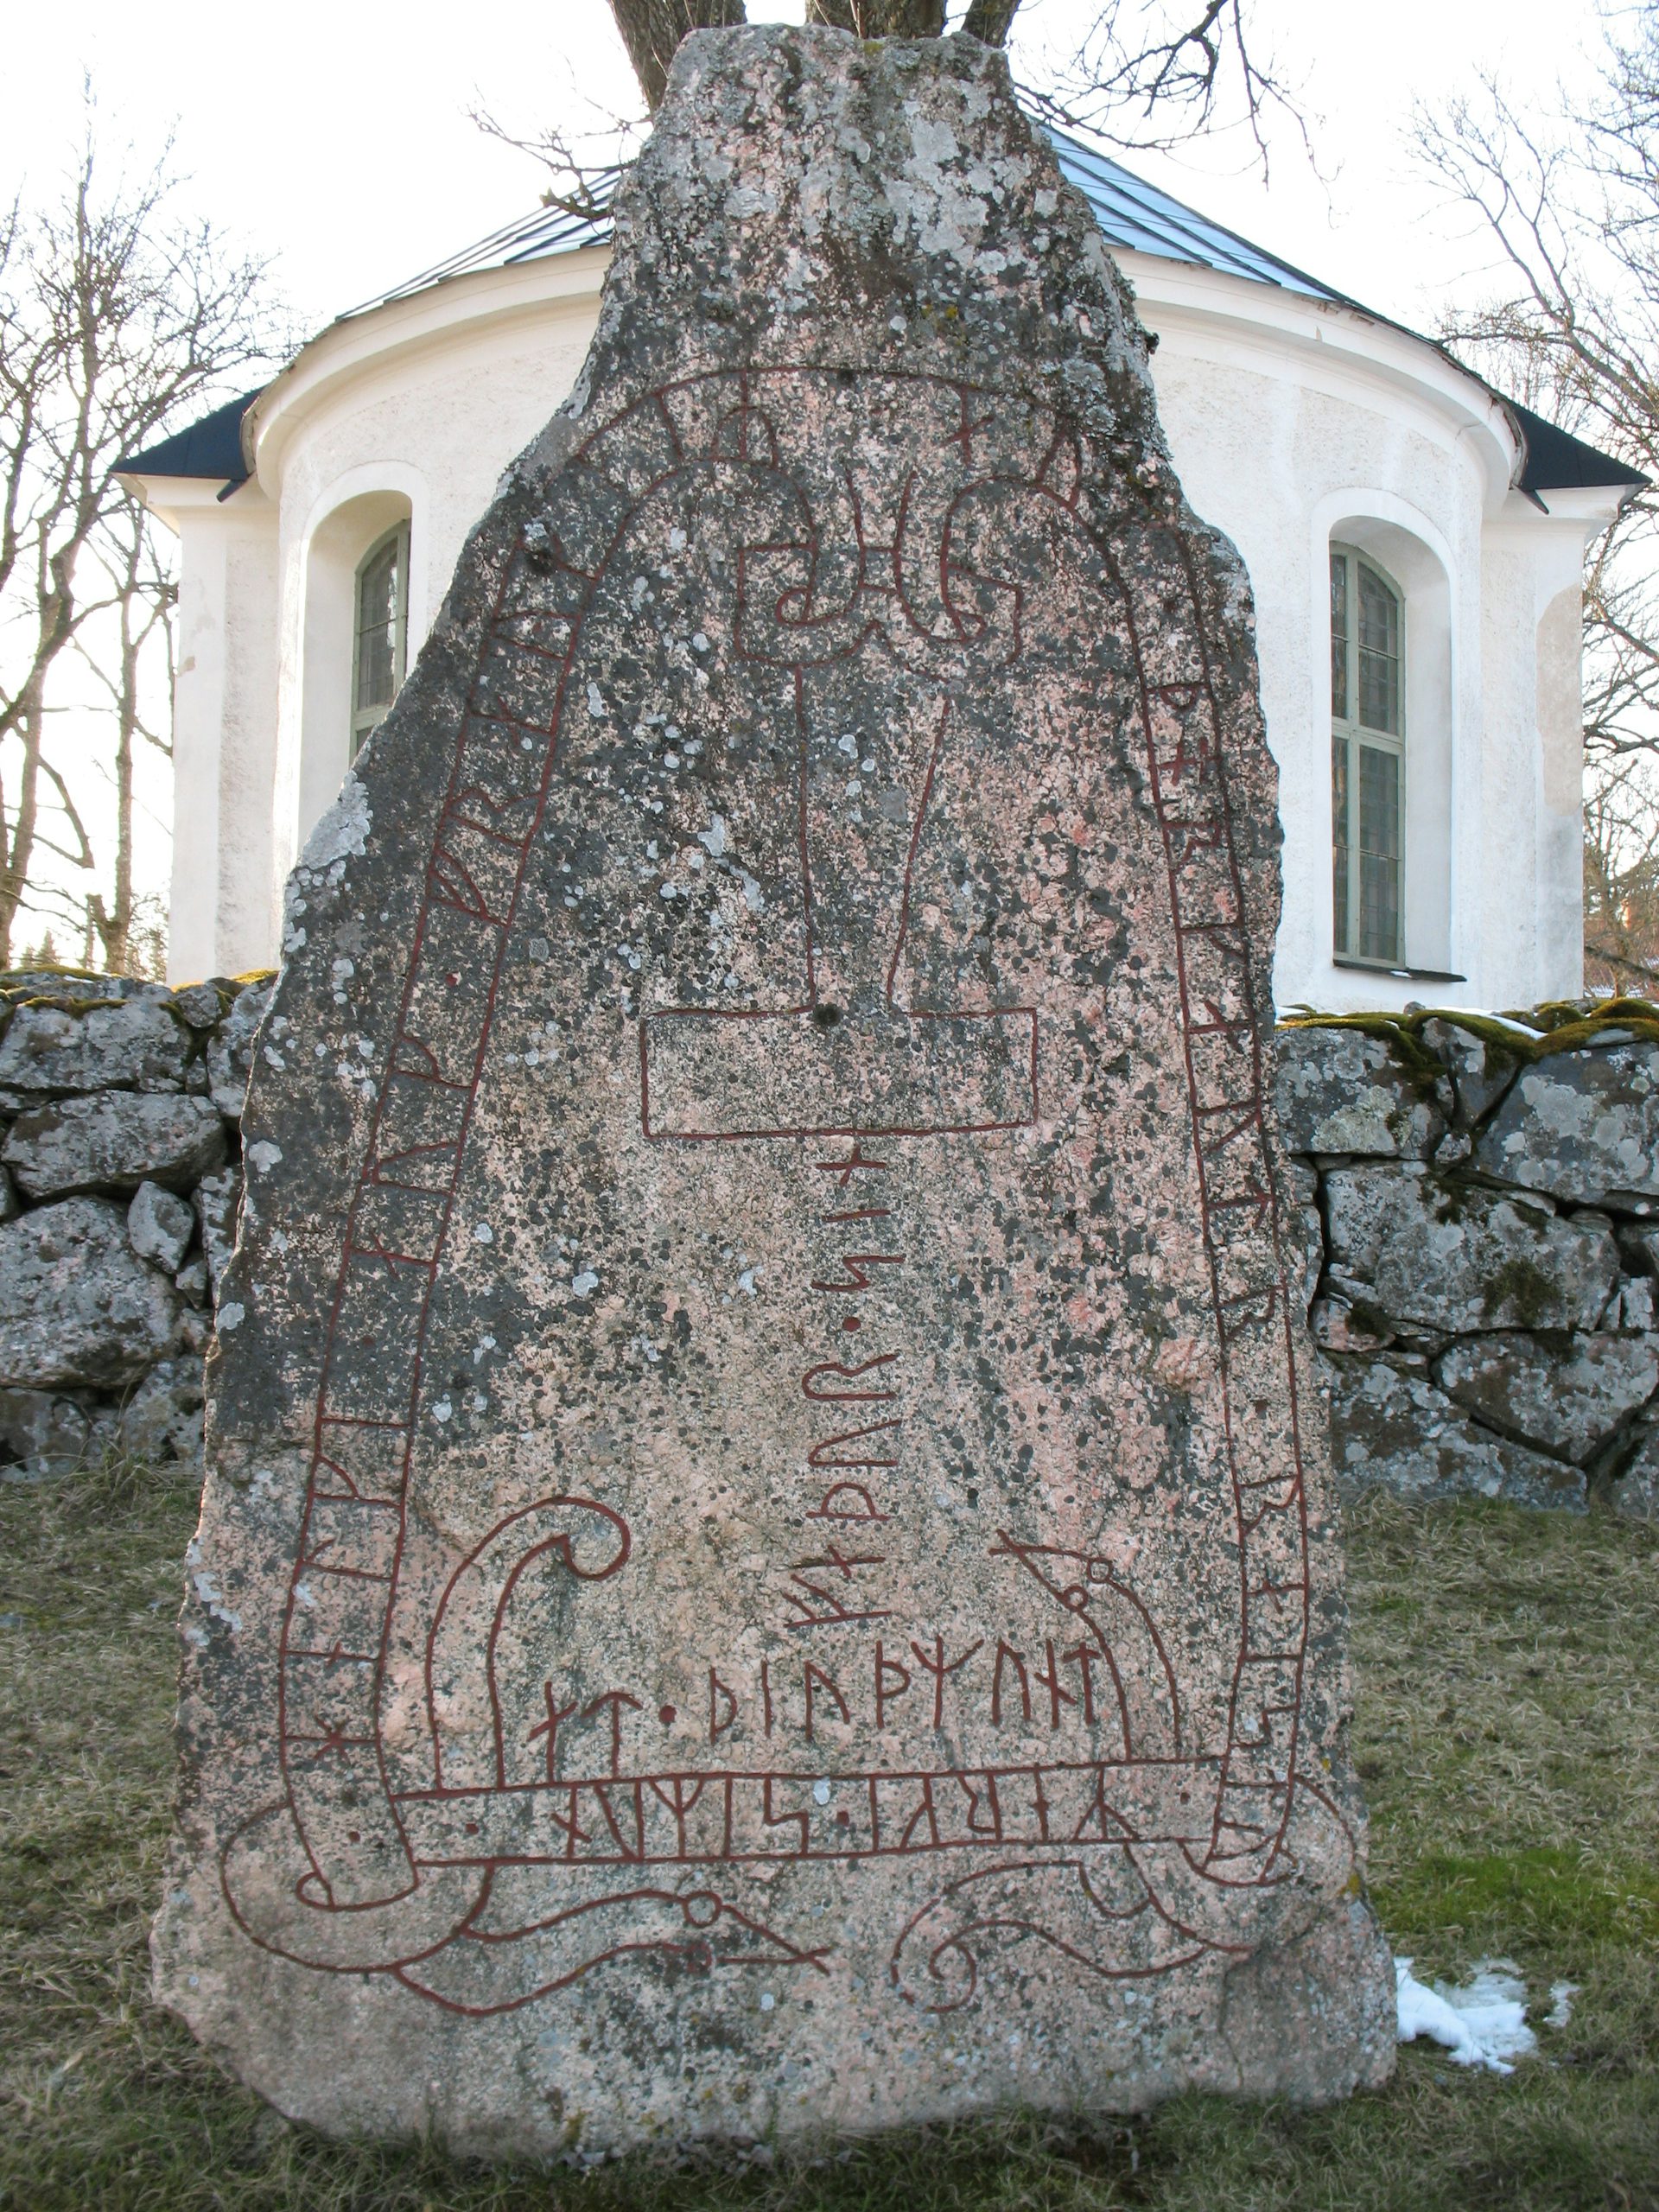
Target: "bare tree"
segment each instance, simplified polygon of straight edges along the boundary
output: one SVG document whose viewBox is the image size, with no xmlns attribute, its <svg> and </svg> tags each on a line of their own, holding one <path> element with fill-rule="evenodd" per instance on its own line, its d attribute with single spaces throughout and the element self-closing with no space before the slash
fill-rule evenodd
<svg viewBox="0 0 1659 2212">
<path fill-rule="evenodd" d="M 168 149 L 148 175 L 105 181 L 89 94 L 86 141 L 61 200 L 30 208 L 16 203 L 0 221 L 0 966 L 8 963 L 20 912 L 64 906 L 60 869 L 91 870 L 98 862 L 85 823 L 90 737 L 111 727 L 118 823 L 114 893 L 93 918 L 108 958 L 126 958 L 131 931 L 132 747 L 143 735 L 142 664 L 165 628 L 166 579 L 149 545 L 143 518 L 111 476 L 111 467 L 264 354 L 258 334 L 262 265 L 228 251 L 213 226 L 175 214 Z M 85 644 L 114 710 L 110 717 L 71 712 L 60 694 Z M 115 638 L 112 662 L 93 647 L 94 632 Z"/>
<path fill-rule="evenodd" d="M 1659 972 L 1659 798 L 1651 762 L 1642 755 L 1630 755 L 1604 765 L 1586 797 L 1585 847 L 1585 949 L 1586 981 L 1593 987 L 1624 993 L 1651 988 Z"/>
<path fill-rule="evenodd" d="M 1606 16 L 1604 87 L 1590 111 L 1549 135 L 1528 124 L 1493 81 L 1441 118 L 1419 116 L 1415 139 L 1432 175 L 1472 213 L 1498 272 L 1489 297 L 1471 311 L 1446 318 L 1442 334 L 1513 396 L 1659 482 L 1659 15 L 1644 7 L 1623 36 L 1624 13 Z M 1651 495 L 1636 499 L 1592 550 L 1585 574 L 1586 945 L 1588 972 L 1619 989 L 1659 971 L 1659 505 Z"/>
<path fill-rule="evenodd" d="M 1048 86 L 1025 86 L 1025 94 L 1039 113 L 1067 128 L 1097 133 L 1122 145 L 1146 149 L 1169 146 L 1228 121 L 1239 121 L 1248 130 L 1264 173 L 1268 164 L 1267 118 L 1274 109 L 1303 129 L 1294 92 L 1276 63 L 1261 45 L 1249 0 L 1098 0 L 1084 29 Z"/>
<path fill-rule="evenodd" d="M 546 124 L 531 136 L 519 136 L 481 105 L 469 110 L 470 118 L 484 134 L 531 156 L 549 171 L 554 181 L 541 194 L 542 204 L 584 221 L 597 223 L 607 220 L 618 181 L 648 123 L 648 118 L 608 115 L 588 104 L 594 124 L 584 133 L 563 123 Z"/>
<path fill-rule="evenodd" d="M 59 722 L 77 713 L 101 741 L 90 760 L 78 756 L 67 774 L 45 747 L 40 771 L 49 794 L 43 826 L 37 825 L 37 847 L 84 879 L 107 874 L 111 889 L 78 887 L 74 874 L 32 879 L 26 904 L 83 931 L 83 961 L 112 975 L 149 972 L 152 948 L 138 944 L 138 919 L 146 904 L 135 885 L 136 766 L 142 745 L 171 760 L 170 709 L 174 670 L 173 617 L 178 590 L 170 573 L 171 549 L 163 546 L 142 505 L 130 496 L 118 496 L 90 537 L 82 556 L 97 582 L 78 601 L 71 647 L 91 696 L 77 707 L 48 709 Z M 92 800 L 85 779 L 88 770 L 109 785 L 114 817 L 112 839 L 106 847 L 87 819 Z"/>
<path fill-rule="evenodd" d="M 1209 124 L 1230 86 L 1235 84 L 1253 121 L 1268 102 L 1285 98 L 1281 83 L 1253 48 L 1249 34 L 1249 0 L 1096 0 L 1061 81 L 1046 97 L 1087 109 L 1096 121 L 1132 108 L 1184 133 Z M 949 6 L 946 0 L 807 0 L 806 22 L 849 31 L 861 37 L 938 38 L 958 29 L 990 45 L 1007 44 L 1022 0 L 973 0 Z M 675 50 L 693 29 L 731 27 L 745 21 L 744 0 L 610 0 L 612 11 L 651 109 L 659 105 Z"/>
<path fill-rule="evenodd" d="M 744 0 L 611 0 L 612 12 L 650 109 L 654 111 L 662 99 L 671 64 L 682 40 L 694 29 L 730 28 L 745 22 Z"/>
<path fill-rule="evenodd" d="M 1252 0 L 1098 0 L 1049 83 L 1021 86 L 1029 105 L 1051 122 L 1143 148 L 1168 145 L 1235 115 L 1248 125 L 1265 170 L 1267 112 L 1274 106 L 1301 124 L 1293 94 L 1252 34 Z M 645 118 L 601 118 L 586 135 L 556 125 L 521 137 L 480 107 L 472 118 L 486 133 L 533 156 L 553 175 L 543 202 L 582 219 L 600 220 L 607 214 L 618 178 L 645 125 Z M 1023 0 L 807 0 L 805 22 L 868 37 L 942 37 L 959 30 L 994 46 L 1007 45 Z M 735 27 L 746 22 L 744 0 L 610 0 L 611 11 L 651 112 L 659 105 L 677 45 L 693 30 Z"/>
<path fill-rule="evenodd" d="M 849 31 L 862 38 L 888 36 L 934 38 L 944 35 L 946 10 L 943 0 L 809 0 L 804 18 L 809 23 Z M 1020 0 L 1005 4 L 1002 11 L 1010 23 Z M 983 16 L 987 11 L 982 5 L 977 11 Z"/>
<path fill-rule="evenodd" d="M 178 591 L 170 571 L 170 550 L 162 546 L 145 509 L 131 497 L 122 499 L 105 517 L 100 536 L 100 563 L 111 586 L 107 637 L 94 643 L 84 628 L 76 644 L 105 703 L 100 719 L 109 734 L 105 764 L 114 785 L 115 827 L 110 897 L 96 888 L 86 894 L 86 912 L 102 965 L 109 973 L 135 973 L 136 930 L 140 907 L 134 884 L 135 766 L 141 745 L 171 760 L 170 710 L 175 664 L 173 618 Z M 73 821 L 89 868 L 98 864 L 79 814 L 66 794 L 65 810 Z"/>
<path fill-rule="evenodd" d="M 1553 140 L 1529 127 L 1492 83 L 1478 101 L 1459 103 L 1444 119 L 1420 118 L 1417 143 L 1433 175 L 1475 213 L 1498 263 L 1500 289 L 1472 311 L 1445 320 L 1443 334 L 1519 397 L 1659 482 L 1659 18 L 1644 10 L 1631 43 L 1608 39 L 1606 88 L 1594 111 Z M 1586 575 L 1586 633 L 1591 678 L 1586 704 L 1586 747 L 1593 757 L 1652 751 L 1659 742 L 1659 594 L 1649 582 L 1659 546 L 1659 506 L 1643 497 L 1598 545 Z"/>
</svg>

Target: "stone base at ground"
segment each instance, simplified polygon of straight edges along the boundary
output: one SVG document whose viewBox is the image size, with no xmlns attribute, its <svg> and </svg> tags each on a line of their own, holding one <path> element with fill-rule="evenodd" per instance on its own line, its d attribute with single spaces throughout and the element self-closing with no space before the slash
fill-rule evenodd
<svg viewBox="0 0 1659 2212">
<path fill-rule="evenodd" d="M 273 2038 L 232 2034 L 207 2044 L 222 2063 L 277 2086 L 280 2109 L 333 2135 L 406 2139 L 430 2135 L 476 2157 L 599 2158 L 609 2150 L 701 2140 L 805 2142 L 1017 2109 L 1052 2112 L 1064 2118 L 1142 2111 L 1189 2089 L 1317 2105 L 1386 2083 L 1396 2063 L 1390 1951 L 1368 1906 L 1357 1899 L 1333 1906 L 1294 1941 L 1154 1994 L 1132 1984 L 1077 1989 L 1052 2032 L 1033 2033 L 1012 2018 L 986 2038 L 970 2017 L 892 2005 L 879 1988 L 812 1993 L 778 1965 L 738 1968 L 716 1933 L 702 1959 L 687 1942 L 677 1989 L 652 1973 L 622 2006 L 598 1968 L 552 2004 L 529 2008 L 543 2021 L 528 2038 L 523 2017 L 493 2015 L 458 2028 L 411 1995 L 378 1990 L 353 2015 L 357 2035 L 392 2043 L 397 2063 L 379 2067 L 347 2027 L 328 2079 L 294 2063 Z M 237 2012 L 303 2023 L 315 2018 L 315 1976 L 266 1955 L 249 1960 Z M 612 2090 L 618 2038 L 649 2046 L 657 2063 L 623 2113 Z M 186 1942 L 173 1953 L 172 1966 L 217 1968 L 211 1944 L 197 1955 Z M 737 2005 L 726 1986 L 740 1979 L 753 1986 Z M 1385 1975 L 1389 2003 L 1375 1994 Z"/>
</svg>

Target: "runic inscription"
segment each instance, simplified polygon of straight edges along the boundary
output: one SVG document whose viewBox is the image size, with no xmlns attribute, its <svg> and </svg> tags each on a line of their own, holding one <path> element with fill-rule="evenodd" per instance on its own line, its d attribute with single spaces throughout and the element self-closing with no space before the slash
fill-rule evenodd
<svg viewBox="0 0 1659 2212">
<path fill-rule="evenodd" d="M 1263 969 L 1275 911 L 1271 788 L 1229 557 L 1179 504 L 1136 372 L 1107 389 L 969 344 L 918 359 L 790 323 L 760 355 L 700 359 L 666 304 L 633 298 L 627 247 L 612 286 L 672 343 L 634 343 L 568 421 L 557 464 L 525 462 L 472 547 L 444 627 L 363 766 L 357 846 L 348 811 L 299 877 L 274 1028 L 295 1068 L 257 1088 L 248 1126 L 280 1162 L 254 1190 L 222 1356 L 202 1570 L 248 1652 L 217 1698 L 227 1761 L 163 1955 L 200 1978 L 215 1943 L 358 2054 L 382 2030 L 460 2135 L 521 2078 L 548 2086 L 514 2139 L 555 2143 L 571 2101 L 598 2140 L 629 2140 L 671 2050 L 766 2052 L 760 2105 L 736 2061 L 662 2107 L 669 2127 L 886 2116 L 1198 2080 L 1312 2088 L 1363 2074 L 1376 1944 L 1348 1894 L 1357 1847 L 1317 1653 L 1325 1501 L 1262 1077 Z M 1060 218 L 1049 171 L 996 80 L 986 95 L 1030 188 L 983 207 L 997 236 Z M 1031 326 L 1096 372 L 1128 342 L 1116 293 L 1090 279 L 1088 308 Z M 339 2046 L 295 2107 L 361 2124 L 374 2063 Z M 721 48 L 751 113 L 777 33 Z M 816 70 L 889 67 L 827 33 L 790 48 Z M 1289 1998 L 1256 1994 L 1264 1960 L 1284 1958 Z M 261 2081 L 307 2070 L 291 2054 L 248 2063 Z M 364 1043 L 336 1076 L 341 1006 Z M 967 128 L 949 73 L 927 93 Z"/>
</svg>

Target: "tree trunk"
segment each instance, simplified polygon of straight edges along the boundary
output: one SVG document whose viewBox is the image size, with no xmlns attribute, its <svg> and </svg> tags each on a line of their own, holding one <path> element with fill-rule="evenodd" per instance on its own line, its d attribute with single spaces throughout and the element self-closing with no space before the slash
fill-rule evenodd
<svg viewBox="0 0 1659 2212">
<path fill-rule="evenodd" d="M 963 31 L 987 44 L 1000 46 L 1005 42 L 1021 0 L 973 0 L 961 27 Z"/>
<path fill-rule="evenodd" d="M 682 39 L 694 29 L 733 28 L 745 22 L 744 0 L 611 0 L 612 11 L 649 106 L 653 112 L 661 103 L 670 67 Z"/>
<path fill-rule="evenodd" d="M 945 25 L 944 0 L 809 0 L 805 18 L 809 23 L 849 31 L 861 37 L 937 37 L 944 35 Z M 1007 8 L 1010 17 L 1018 0 Z"/>
<path fill-rule="evenodd" d="M 611 0 L 612 11 L 652 111 L 660 105 L 671 63 L 681 41 L 692 29 L 735 27 L 746 21 L 743 0 Z M 848 31 L 861 37 L 940 37 L 946 29 L 945 0 L 807 0 L 806 22 Z M 988 44 L 1002 45 L 1021 0 L 973 0 L 963 28 Z"/>
<path fill-rule="evenodd" d="M 105 971 L 116 976 L 131 973 L 134 741 L 138 731 L 141 639 L 134 629 L 131 610 L 137 582 L 130 582 L 122 600 L 119 671 L 116 686 L 116 732 L 113 762 L 117 813 L 112 897 L 107 906 L 100 893 L 90 894 L 87 903 L 89 924 L 98 933 Z"/>
<path fill-rule="evenodd" d="M 13 931 L 30 879 L 38 816 L 40 770 L 43 728 L 44 669 L 33 673 L 22 698 L 10 732 L 21 752 L 17 799 L 9 826 L 0 820 L 0 969 L 10 967 Z"/>
<path fill-rule="evenodd" d="M 60 200 L 0 213 L 0 630 L 15 645 L 0 686 L 0 965 L 9 964 L 26 939 L 19 915 L 50 912 L 57 928 L 95 932 L 112 968 L 130 968 L 138 900 L 133 881 L 134 775 L 140 740 L 168 748 L 142 720 L 149 639 L 165 621 L 168 601 L 142 512 L 116 482 L 116 466 L 264 353 L 254 305 L 261 270 L 226 254 L 212 226 L 174 213 L 165 165 L 137 176 L 118 165 L 104 191 L 88 89 L 88 133 L 71 187 Z M 87 900 L 70 890 L 64 874 L 99 867 L 82 812 L 92 760 L 103 757 L 101 728 L 90 760 L 80 713 L 66 715 L 60 688 L 66 656 L 80 653 L 113 707 L 111 759 L 118 821 L 110 902 Z M 111 609 L 119 625 L 105 652 Z"/>
</svg>

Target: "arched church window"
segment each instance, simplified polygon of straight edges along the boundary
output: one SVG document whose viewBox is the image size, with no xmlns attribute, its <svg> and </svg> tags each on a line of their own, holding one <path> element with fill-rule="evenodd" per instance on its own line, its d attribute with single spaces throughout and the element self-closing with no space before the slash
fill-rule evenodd
<svg viewBox="0 0 1659 2212">
<path fill-rule="evenodd" d="M 409 557 L 409 525 L 404 522 L 385 533 L 371 547 L 356 570 L 351 746 L 353 758 L 388 711 L 404 679 L 406 667 Z"/>
<path fill-rule="evenodd" d="M 1392 967 L 1402 962 L 1404 779 L 1404 612 L 1402 594 L 1378 567 L 1353 548 L 1332 544 L 1330 558 L 1334 951 L 1338 957 Z"/>
</svg>

